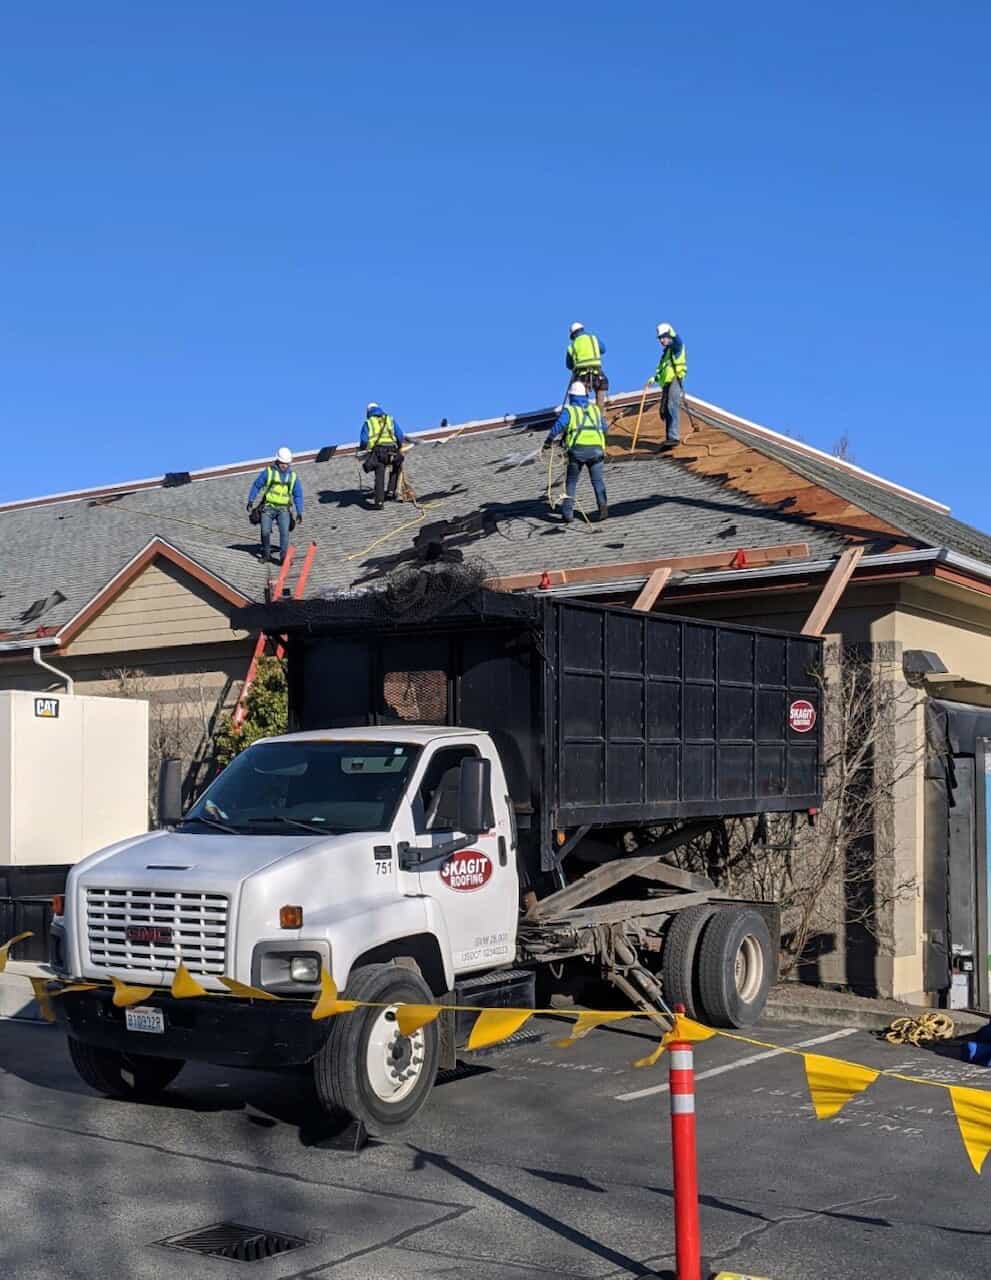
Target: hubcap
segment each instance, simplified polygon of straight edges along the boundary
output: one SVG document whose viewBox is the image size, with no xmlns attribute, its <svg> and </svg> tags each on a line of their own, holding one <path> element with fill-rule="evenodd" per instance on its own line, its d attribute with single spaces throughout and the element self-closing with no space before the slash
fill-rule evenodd
<svg viewBox="0 0 991 1280">
<path fill-rule="evenodd" d="M 737 993 L 744 1003 L 752 1003 L 761 988 L 764 975 L 764 961 L 763 952 L 757 939 L 750 934 L 742 940 L 737 953 L 734 966 L 734 974 Z"/>
<path fill-rule="evenodd" d="M 377 1012 L 371 1027 L 366 1047 L 366 1071 L 371 1088 L 377 1097 L 388 1103 L 398 1103 L 405 1099 L 414 1088 L 422 1072 L 425 1058 L 425 1035 L 422 1029 L 407 1037 L 400 1035 L 394 1007 Z"/>
</svg>

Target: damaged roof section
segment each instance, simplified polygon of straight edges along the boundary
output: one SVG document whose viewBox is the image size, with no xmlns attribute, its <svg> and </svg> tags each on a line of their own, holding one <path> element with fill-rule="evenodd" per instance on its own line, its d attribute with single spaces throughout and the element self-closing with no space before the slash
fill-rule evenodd
<svg viewBox="0 0 991 1280">
<path fill-rule="evenodd" d="M 398 571 L 426 564 L 475 561 L 489 580 L 594 569 L 604 581 L 630 564 L 695 556 L 717 566 L 741 566 L 738 551 L 767 554 L 773 547 L 800 546 L 809 565 L 834 562 L 848 546 L 861 546 L 867 556 L 946 547 L 991 565 L 991 537 L 954 520 L 943 506 L 690 397 L 683 418 L 683 443 L 671 453 L 660 453 L 656 396 L 647 397 L 635 452 L 630 448 L 641 396 L 639 392 L 610 400 L 607 468 L 610 520 L 602 525 L 581 515 L 566 528 L 551 505 L 562 493 L 565 467 L 561 452 L 540 453 L 541 442 L 554 414 L 549 410 L 491 422 L 473 422 L 413 437 L 405 471 L 416 500 L 371 511 L 369 483 L 350 444 L 300 455 L 295 463 L 306 497 L 305 539 L 319 544 L 307 594 L 317 595 L 364 587 Z M 162 480 L 0 508 L 0 632 L 25 635 L 40 623 L 57 631 L 87 608 L 154 539 L 162 539 L 244 600 L 263 600 L 268 572 L 256 559 L 258 531 L 245 518 L 244 504 L 258 465 L 253 462 Z M 583 479 L 578 496 L 590 516 L 594 503 Z M 24 619 L 43 600 L 44 613 Z M 31 555 L 13 554 L 14 548 L 31 548 Z"/>
</svg>

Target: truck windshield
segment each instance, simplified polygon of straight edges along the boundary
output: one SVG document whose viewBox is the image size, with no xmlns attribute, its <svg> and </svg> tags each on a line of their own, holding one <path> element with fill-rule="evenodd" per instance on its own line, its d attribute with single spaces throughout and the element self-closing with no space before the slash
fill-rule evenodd
<svg viewBox="0 0 991 1280">
<path fill-rule="evenodd" d="M 409 744 L 362 741 L 286 741 L 256 744 L 237 756 L 185 815 L 182 826 L 195 829 L 294 835 L 305 829 L 321 834 L 388 829 L 421 748 Z"/>
</svg>

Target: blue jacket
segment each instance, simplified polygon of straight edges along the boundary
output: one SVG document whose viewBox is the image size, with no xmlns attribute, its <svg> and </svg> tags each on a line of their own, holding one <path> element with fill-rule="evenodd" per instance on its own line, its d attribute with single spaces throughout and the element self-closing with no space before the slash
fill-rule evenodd
<svg viewBox="0 0 991 1280">
<path fill-rule="evenodd" d="M 567 411 L 567 406 L 564 406 L 552 427 L 544 443 L 551 443 L 563 434 L 569 422 L 569 415 Z M 577 406 L 587 406 L 591 401 L 591 397 L 570 395 L 568 398 L 569 404 Z"/>
<path fill-rule="evenodd" d="M 368 446 L 368 435 L 367 416 L 362 425 L 359 438 L 359 447 L 365 450 Z M 402 445 L 405 439 L 405 435 L 398 423 L 394 421 L 394 427 L 397 444 Z M 383 414 L 386 412 L 381 406 L 377 406 Z"/>
<path fill-rule="evenodd" d="M 257 498 L 266 487 L 268 468 L 266 467 L 257 476 L 252 486 L 248 499 L 248 504 L 253 504 Z M 303 490 L 297 473 L 296 479 L 292 493 L 292 503 L 295 508 L 297 515 L 302 516 L 303 512 Z M 290 472 L 295 468 L 289 467 Z"/>
<path fill-rule="evenodd" d="M 570 350 L 571 341 L 566 350 L 566 368 L 573 371 L 574 365 Z M 596 336 L 599 343 L 599 350 L 601 357 L 606 354 L 606 344 L 599 339 L 597 334 Z M 588 333 L 588 330 L 582 332 Z M 579 336 L 577 333 L 575 336 Z"/>
</svg>

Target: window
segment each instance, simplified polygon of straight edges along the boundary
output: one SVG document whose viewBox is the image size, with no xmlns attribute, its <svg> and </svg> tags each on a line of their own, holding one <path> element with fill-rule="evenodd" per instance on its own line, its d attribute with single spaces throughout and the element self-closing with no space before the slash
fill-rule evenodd
<svg viewBox="0 0 991 1280">
<path fill-rule="evenodd" d="M 396 742 L 288 740 L 254 745 L 235 758 L 186 815 L 185 823 L 216 829 L 271 834 L 297 834 L 301 828 L 316 834 L 388 829 L 418 758 L 420 748 Z"/>
<path fill-rule="evenodd" d="M 478 752 L 468 745 L 437 749 L 428 766 L 413 803 L 414 822 L 418 834 L 453 831 L 457 829 L 460 783 L 460 764 L 467 757 L 478 757 Z M 490 796 L 486 818 L 489 826 L 495 825 Z"/>
</svg>

